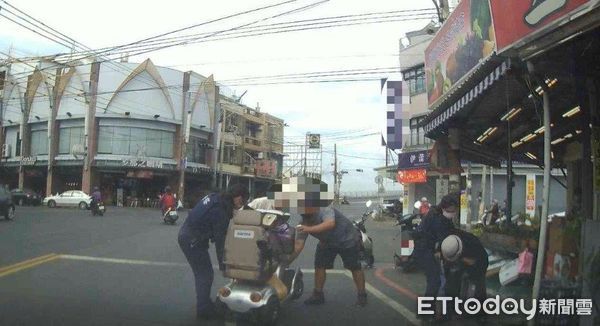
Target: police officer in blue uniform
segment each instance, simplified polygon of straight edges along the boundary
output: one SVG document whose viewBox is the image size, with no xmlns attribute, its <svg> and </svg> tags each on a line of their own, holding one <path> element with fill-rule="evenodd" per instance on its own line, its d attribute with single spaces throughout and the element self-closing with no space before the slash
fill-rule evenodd
<svg viewBox="0 0 600 326">
<path fill-rule="evenodd" d="M 458 201 L 455 195 L 450 194 L 443 197 L 439 205 L 431 208 L 427 215 L 423 218 L 421 226 L 422 242 L 415 248 L 416 256 L 421 267 L 425 271 L 427 284 L 425 294 L 426 297 L 437 297 L 441 284 L 441 271 L 440 262 L 435 254 L 439 245 L 454 229 L 453 219 L 457 216 L 458 208 Z M 419 316 L 423 318 L 428 316 Z"/>
<path fill-rule="evenodd" d="M 179 233 L 178 242 L 191 267 L 194 274 L 197 304 L 197 318 L 206 320 L 218 318 L 218 314 L 210 297 L 210 293 L 213 280 L 213 268 L 208 251 L 210 241 L 214 243 L 220 270 L 224 270 L 223 258 L 225 238 L 230 220 L 233 216 L 233 210 L 242 208 L 249 197 L 247 188 L 242 185 L 236 184 L 224 193 L 213 193 L 203 198 L 190 212 Z"/>
</svg>

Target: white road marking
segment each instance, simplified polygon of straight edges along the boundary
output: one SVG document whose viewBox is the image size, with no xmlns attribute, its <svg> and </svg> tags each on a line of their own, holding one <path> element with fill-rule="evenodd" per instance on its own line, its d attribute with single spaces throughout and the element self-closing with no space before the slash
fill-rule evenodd
<svg viewBox="0 0 600 326">
<path fill-rule="evenodd" d="M 399 313 L 408 320 L 411 324 L 415 325 L 419 325 L 420 323 L 415 314 L 407 308 L 401 304 L 395 301 L 380 291 L 367 282 L 365 284 L 366 290 L 381 301 L 383 302 Z M 343 273 L 350 278 L 352 278 L 351 272 L 344 270 Z"/>
<path fill-rule="evenodd" d="M 98 257 L 87 256 L 71 255 L 60 255 L 60 258 L 64 259 L 73 260 L 91 261 L 100 262 L 120 264 L 140 265 L 163 266 L 179 266 L 177 267 L 185 266 L 189 266 L 189 264 L 185 263 L 164 262 L 160 262 L 140 260 L 121 259 Z"/>
<path fill-rule="evenodd" d="M 138 265 L 161 266 L 167 266 L 186 267 L 190 265 L 186 263 L 163 262 L 140 260 L 122 259 L 99 257 L 72 255 L 59 255 L 60 259 L 87 261 L 121 264 Z M 378 299 L 399 313 L 411 323 L 416 325 L 420 324 L 414 313 L 404 306 L 389 297 L 368 283 L 366 283 L 366 290 Z M 346 275 L 347 277 L 352 278 L 351 272 L 344 270 L 331 269 L 333 270 L 327 270 L 327 274 L 337 274 Z M 303 273 L 310 274 L 314 274 L 314 269 L 301 269 Z"/>
</svg>

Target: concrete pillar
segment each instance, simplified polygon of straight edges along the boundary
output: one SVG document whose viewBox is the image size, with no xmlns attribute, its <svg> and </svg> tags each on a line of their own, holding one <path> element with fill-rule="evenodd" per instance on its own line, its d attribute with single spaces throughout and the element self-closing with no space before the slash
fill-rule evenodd
<svg viewBox="0 0 600 326">
<path fill-rule="evenodd" d="M 449 193 L 459 193 L 461 190 L 461 175 L 460 170 L 461 170 L 459 150 L 460 148 L 460 129 L 456 128 L 449 128 L 448 139 L 449 150 L 454 154 L 454 158 L 450 160 L 450 166 L 451 172 L 449 176 Z"/>
<path fill-rule="evenodd" d="M 407 199 L 406 199 L 404 204 L 403 202 L 403 214 L 410 214 L 412 213 L 414 208 L 414 204 L 416 200 L 416 184 L 404 184 L 405 195 Z"/>
<path fill-rule="evenodd" d="M 59 131 L 56 119 L 57 113 L 59 109 L 62 95 L 61 83 L 64 84 L 62 72 L 62 68 L 58 68 L 56 72 L 55 84 L 53 90 L 53 105 L 49 116 L 48 129 L 48 137 L 49 139 L 48 144 L 49 148 L 48 155 L 48 165 L 46 185 L 46 196 L 50 196 L 53 192 L 54 181 L 54 160 L 57 154 L 59 141 L 58 134 Z"/>
<path fill-rule="evenodd" d="M 183 200 L 185 193 L 185 162 L 187 154 L 186 151 L 187 142 L 186 135 L 189 131 L 191 123 L 187 118 L 192 118 L 190 114 L 193 108 L 191 107 L 190 84 L 190 80 L 191 72 L 185 72 L 183 78 L 183 98 L 181 111 L 182 117 L 182 122 L 179 134 L 179 141 L 176 146 L 179 150 L 179 155 L 175 156 L 178 160 L 179 177 L 179 181 L 177 189 L 178 197 Z"/>
<path fill-rule="evenodd" d="M 92 166 L 97 150 L 97 136 L 98 128 L 95 115 L 97 102 L 98 82 L 101 62 L 94 62 L 91 67 L 91 72 L 89 86 L 89 96 L 90 100 L 84 124 L 84 127 L 86 131 L 85 139 L 87 155 L 84 159 L 83 173 L 82 178 L 82 190 L 87 193 L 91 192 L 92 185 L 95 180 L 93 180 Z"/>
</svg>

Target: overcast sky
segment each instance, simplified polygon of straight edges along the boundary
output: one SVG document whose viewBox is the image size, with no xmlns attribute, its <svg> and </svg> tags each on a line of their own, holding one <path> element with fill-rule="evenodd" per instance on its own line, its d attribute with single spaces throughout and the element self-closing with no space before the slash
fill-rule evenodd
<svg viewBox="0 0 600 326">
<path fill-rule="evenodd" d="M 385 92 L 381 94 L 379 80 L 369 81 L 334 83 L 299 83 L 276 85 L 240 85 L 230 80 L 238 78 L 326 71 L 399 67 L 398 42 L 407 32 L 424 27 L 431 20 L 422 19 L 366 25 L 348 26 L 215 41 L 175 47 L 130 58 L 130 62 L 140 62 L 148 57 L 158 66 L 170 66 L 181 71 L 192 70 L 206 76 L 212 74 L 238 95 L 247 91 L 241 102 L 254 108 L 259 102 L 261 110 L 282 118 L 290 125 L 285 130 L 286 142 L 302 143 L 305 132 L 322 133 L 323 165 L 326 183 L 332 182 L 333 145 L 337 143 L 341 168 L 351 171 L 343 178 L 342 191 L 376 190 L 373 168 L 385 164 L 385 151 L 380 145 L 380 133 L 385 133 L 386 115 Z M 163 2 L 109 0 L 92 2 L 60 0 L 48 1 L 14 0 L 9 3 L 91 48 L 114 46 L 243 11 L 280 2 L 253 0 L 188 1 L 174 0 Z M 431 0 L 400 1 L 396 0 L 331 0 L 313 8 L 260 22 L 266 24 L 295 20 L 387 11 L 434 8 Z M 52 43 L 0 16 L 0 52 L 10 52 L 16 56 L 28 56 L 66 51 L 63 47 Z M 290 4 L 192 29 L 185 33 L 210 32 L 221 29 L 235 28 L 316 2 L 299 0 Z M 400 78 L 398 74 L 385 73 L 374 77 Z M 398 189 L 396 184 L 388 183 L 386 189 Z M 360 168 L 365 172 L 354 172 Z"/>
</svg>

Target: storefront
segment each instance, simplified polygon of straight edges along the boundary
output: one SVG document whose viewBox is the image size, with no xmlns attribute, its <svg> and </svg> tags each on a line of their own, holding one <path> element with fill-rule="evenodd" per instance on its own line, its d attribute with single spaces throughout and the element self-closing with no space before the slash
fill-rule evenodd
<svg viewBox="0 0 600 326">
<path fill-rule="evenodd" d="M 526 245 L 535 244 L 537 255 L 532 297 L 556 298 L 543 285 L 558 280 L 563 287 L 572 285 L 578 289 L 578 297 L 589 298 L 593 296 L 589 282 L 597 282 L 596 274 L 582 285 L 575 281 L 576 277 L 586 279 L 591 267 L 585 259 L 598 251 L 600 240 L 588 230 L 598 230 L 600 195 L 599 169 L 600 109 L 597 95 L 600 91 L 600 12 L 597 1 L 574 0 L 562 3 L 547 1 L 543 7 L 533 2 L 491 0 L 486 17 L 493 16 L 493 24 L 487 29 L 477 26 L 466 33 L 480 42 L 467 42 L 470 47 L 487 53 L 485 46 L 493 46 L 493 51 L 469 68 L 458 59 L 460 52 L 446 42 L 454 39 L 458 45 L 464 36 L 459 29 L 450 28 L 456 21 L 469 16 L 467 8 L 473 1 L 463 0 L 433 41 L 426 58 L 436 59 L 425 63 L 428 69 L 428 84 L 435 85 L 449 77 L 448 87 L 432 87 L 430 95 L 431 112 L 422 123 L 428 136 L 443 144 L 440 149 L 447 154 L 454 153 L 462 160 L 497 166 L 503 161 L 507 161 L 507 197 L 511 202 L 516 179 L 512 162 L 523 162 L 539 166 L 544 173 L 542 193 L 536 194 L 535 188 L 536 178 L 526 176 L 527 191 L 525 204 L 532 217 L 510 221 L 515 225 L 525 221 L 535 236 Z M 553 182 L 553 167 L 566 176 L 566 211 L 548 222 L 553 194 L 559 186 Z M 533 202 L 538 195 L 542 197 L 542 208 L 536 212 Z M 476 16 L 466 28 L 489 21 Z M 455 68 L 465 74 L 452 75 Z"/>
</svg>

